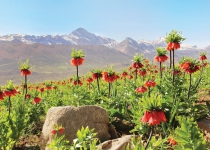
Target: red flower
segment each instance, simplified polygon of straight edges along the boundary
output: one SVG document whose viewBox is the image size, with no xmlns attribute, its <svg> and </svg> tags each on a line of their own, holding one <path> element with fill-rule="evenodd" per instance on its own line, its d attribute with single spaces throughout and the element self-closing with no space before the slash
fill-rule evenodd
<svg viewBox="0 0 210 150">
<path fill-rule="evenodd" d="M 202 60 L 206 60 L 208 58 L 204 55 L 201 55 L 199 59 Z"/>
<path fill-rule="evenodd" d="M 141 121 L 144 123 L 148 123 L 150 126 L 159 125 L 160 125 L 161 122 L 166 122 L 166 118 L 164 113 L 161 109 L 160 111 L 155 110 L 151 110 L 153 111 L 148 112 L 150 111 L 146 111 L 144 115 L 140 120 Z"/>
<path fill-rule="evenodd" d="M 172 50 L 172 42 L 169 42 L 167 45 L 166 49 L 168 50 Z"/>
<path fill-rule="evenodd" d="M 50 132 L 54 135 L 55 135 L 57 131 L 54 129 Z"/>
<path fill-rule="evenodd" d="M 128 67 L 128 70 L 131 70 L 132 68 L 132 66 Z"/>
<path fill-rule="evenodd" d="M 50 86 L 46 86 L 47 91 L 48 90 L 51 90 L 53 88 Z"/>
<path fill-rule="evenodd" d="M 102 78 L 103 74 L 102 76 L 102 73 L 92 73 L 92 77 L 93 79 Z"/>
<path fill-rule="evenodd" d="M 180 74 L 182 72 L 179 70 L 174 70 L 173 73 L 175 75 Z"/>
<path fill-rule="evenodd" d="M 36 97 L 35 97 L 33 101 L 34 104 L 36 104 L 40 103 L 41 99 L 42 98 Z"/>
<path fill-rule="evenodd" d="M 65 128 L 63 127 L 59 129 L 59 131 L 62 135 L 64 132 Z"/>
<path fill-rule="evenodd" d="M 169 58 L 165 55 L 161 55 L 163 56 L 155 56 L 155 58 L 154 59 L 158 62 L 164 62 Z"/>
<path fill-rule="evenodd" d="M 57 88 L 57 86 L 53 86 L 53 89 L 56 90 Z"/>
<path fill-rule="evenodd" d="M 155 65 L 153 65 L 152 68 L 154 68 L 154 69 L 158 67 Z"/>
<path fill-rule="evenodd" d="M 142 68 L 143 66 L 143 64 L 139 62 L 133 62 L 132 65 L 132 67 L 138 69 L 138 68 Z"/>
<path fill-rule="evenodd" d="M 82 86 L 83 85 L 81 81 L 79 79 L 78 81 L 75 81 L 74 80 L 73 85 L 78 85 Z"/>
<path fill-rule="evenodd" d="M 156 86 L 156 82 L 152 80 L 149 80 L 145 82 L 144 86 L 149 87 L 149 88 L 152 87 Z"/>
<path fill-rule="evenodd" d="M 206 62 L 202 64 L 201 67 L 206 67 L 208 63 Z"/>
<path fill-rule="evenodd" d="M 175 50 L 180 48 L 180 43 L 174 42 L 172 44 L 172 48 Z"/>
<path fill-rule="evenodd" d="M 44 92 L 44 88 L 40 88 L 40 92 Z"/>
<path fill-rule="evenodd" d="M 114 82 L 116 79 L 116 74 L 115 73 L 111 74 L 109 74 L 109 73 L 105 71 L 104 73 L 103 71 L 103 79 L 107 82 Z"/>
<path fill-rule="evenodd" d="M 149 125 L 151 126 L 160 125 L 160 121 L 157 119 L 159 118 L 157 114 L 157 111 L 155 110 L 150 112 L 150 116 L 148 122 Z"/>
<path fill-rule="evenodd" d="M 140 120 L 141 122 L 146 123 L 148 122 L 151 116 L 151 115 L 149 111 L 146 111 L 144 115 Z"/>
<path fill-rule="evenodd" d="M 167 120 L 163 111 L 157 111 L 157 116 L 160 118 L 158 118 L 160 122 L 166 122 Z"/>
<path fill-rule="evenodd" d="M 12 96 L 13 95 L 13 91 L 8 90 L 4 90 L 4 95 L 7 96 Z"/>
<path fill-rule="evenodd" d="M 180 68 L 183 70 L 185 70 L 183 71 L 189 74 L 191 74 L 199 70 L 200 68 L 198 65 L 194 64 L 189 61 L 186 62 L 182 64 L 180 64 Z"/>
<path fill-rule="evenodd" d="M 134 90 L 138 93 L 143 93 L 147 91 L 147 88 L 143 86 L 141 86 L 135 89 L 137 90 Z"/>
<path fill-rule="evenodd" d="M 13 97 L 14 96 L 19 93 L 16 89 L 13 89 L 12 92 Z"/>
<path fill-rule="evenodd" d="M 30 99 L 31 95 L 30 94 L 26 94 L 26 99 Z"/>
<path fill-rule="evenodd" d="M 121 75 L 123 77 L 125 77 L 129 74 L 127 72 L 123 72 Z"/>
<path fill-rule="evenodd" d="M 178 145 L 178 142 L 175 141 L 174 138 L 169 138 L 168 141 L 171 145 Z"/>
<path fill-rule="evenodd" d="M 77 58 L 72 58 L 71 61 L 70 61 L 73 66 L 77 66 L 81 65 L 86 61 L 81 57 Z"/>
<path fill-rule="evenodd" d="M 180 43 L 174 42 L 170 42 L 167 44 L 167 48 L 165 49 L 170 50 L 175 50 L 180 48 Z"/>
<path fill-rule="evenodd" d="M 26 76 L 31 74 L 31 71 L 27 69 L 21 69 L 21 74 L 22 76 Z"/>
<path fill-rule="evenodd" d="M 0 93 L 0 100 L 4 100 L 4 96 L 5 96 L 3 92 L 1 90 Z"/>
<path fill-rule="evenodd" d="M 90 83 L 93 82 L 93 78 L 90 77 L 86 79 L 86 82 Z"/>
<path fill-rule="evenodd" d="M 131 75 L 129 75 L 129 79 L 132 79 L 134 77 Z"/>
<path fill-rule="evenodd" d="M 120 76 L 118 75 L 116 75 L 116 80 L 120 78 Z"/>
<path fill-rule="evenodd" d="M 144 63 L 147 64 L 149 63 L 149 60 L 145 59 L 144 58 Z"/>
<path fill-rule="evenodd" d="M 139 70 L 139 74 L 142 76 L 146 76 L 147 73 L 145 69 L 141 70 Z"/>
</svg>

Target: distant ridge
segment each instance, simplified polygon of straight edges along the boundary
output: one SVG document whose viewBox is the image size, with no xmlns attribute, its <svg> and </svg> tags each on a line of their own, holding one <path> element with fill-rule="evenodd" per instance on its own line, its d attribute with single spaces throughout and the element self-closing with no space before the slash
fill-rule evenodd
<svg viewBox="0 0 210 150">
<path fill-rule="evenodd" d="M 143 40 L 138 40 L 136 41 L 131 38 L 127 38 L 121 42 L 117 42 L 116 40 L 109 38 L 101 37 L 89 32 L 83 28 L 79 28 L 75 30 L 72 33 L 64 35 L 44 35 L 38 36 L 22 34 L 10 34 L 2 36 L 0 36 L 0 43 L 5 42 L 11 42 L 29 44 L 34 44 L 36 43 L 48 45 L 103 45 L 110 48 L 114 48 L 123 52 L 127 53 L 129 48 L 134 49 L 139 52 L 144 51 L 147 53 L 155 50 L 155 47 L 165 47 L 166 45 L 164 37 L 160 37 L 159 39 L 152 41 Z M 181 47 L 182 50 L 198 50 L 202 48 L 197 48 L 197 46 L 194 46 L 182 44 Z M 127 42 L 130 40 L 132 43 Z"/>
<path fill-rule="evenodd" d="M 32 71 L 32 75 L 30 78 L 30 82 L 42 82 L 45 80 L 56 80 L 66 78 L 75 74 L 75 67 L 71 66 L 69 62 L 71 58 L 70 54 L 72 48 L 82 49 L 85 53 L 85 64 L 79 67 L 80 71 L 80 75 L 84 75 L 89 71 L 94 68 L 102 69 L 108 65 L 113 65 L 115 70 L 119 71 L 127 67 L 131 64 L 133 57 L 136 53 L 140 54 L 144 54 L 144 57 L 150 59 L 152 62 L 156 54 L 155 47 L 166 47 L 166 45 L 164 37 L 160 37 L 159 39 L 152 41 L 142 39 L 137 41 L 128 36 L 124 41 L 118 42 L 112 39 L 108 38 L 101 37 L 89 32 L 83 28 L 79 28 L 68 35 L 45 35 L 39 36 L 19 34 L 11 34 L 3 36 L 0 36 L 0 84 L 5 84 L 6 80 L 13 79 L 16 83 L 20 83 L 22 79 L 20 73 L 18 69 L 18 65 L 19 61 L 24 61 L 29 58 L 31 64 L 35 66 Z M 183 56 L 189 56 L 195 58 L 199 58 L 199 53 L 207 51 L 207 57 L 209 58 L 210 56 L 208 52 L 210 49 L 210 45 L 203 49 L 191 45 L 181 44 L 181 49 L 177 50 L 175 54 L 176 62 Z"/>
</svg>

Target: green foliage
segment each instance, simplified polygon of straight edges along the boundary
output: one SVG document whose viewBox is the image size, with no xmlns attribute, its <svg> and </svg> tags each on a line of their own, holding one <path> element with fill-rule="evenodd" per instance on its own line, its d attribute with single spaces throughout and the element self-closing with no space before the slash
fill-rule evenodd
<svg viewBox="0 0 210 150">
<path fill-rule="evenodd" d="M 145 110 L 158 110 L 162 109 L 162 104 L 164 101 L 161 96 L 162 95 L 152 94 L 151 93 L 150 97 L 142 97 L 142 106 L 144 109 Z"/>
<path fill-rule="evenodd" d="M 181 116 L 179 118 L 178 116 L 178 121 L 180 125 L 180 126 L 175 129 L 174 134 L 174 138 L 178 143 L 178 145 L 174 146 L 174 149 L 177 150 L 183 149 L 188 150 L 186 149 L 193 150 L 202 150 L 206 149 L 206 143 L 201 132 L 198 128 L 197 124 L 194 120 L 193 118 Z"/>
<path fill-rule="evenodd" d="M 166 43 L 172 42 L 179 43 L 182 41 L 183 41 L 187 38 L 183 38 L 181 34 L 181 32 L 174 30 L 173 29 L 169 35 L 166 35 L 165 39 Z"/>
<path fill-rule="evenodd" d="M 144 145 L 143 141 L 147 138 L 150 130 L 148 124 L 143 124 L 140 120 L 144 114 L 145 110 L 163 110 L 168 121 L 154 127 L 155 132 L 158 136 L 153 136 L 150 142 L 148 149 L 167 149 L 168 147 L 166 139 L 171 133 L 181 140 L 182 132 L 192 131 L 186 134 L 188 142 L 191 142 L 186 147 L 186 143 L 182 144 L 184 148 L 187 148 L 190 144 L 195 143 L 199 145 L 205 144 L 201 138 L 199 130 L 195 126 L 195 122 L 186 119 L 187 129 L 182 129 L 182 123 L 179 123 L 181 127 L 177 127 L 179 122 L 174 118 L 181 116 L 193 117 L 195 121 L 204 117 L 210 112 L 210 105 L 207 101 L 207 105 L 196 104 L 199 98 L 200 91 L 208 91 L 204 94 L 209 94 L 210 84 L 209 75 L 210 77 L 210 67 L 202 68 L 202 71 L 198 71 L 194 73 L 191 79 L 191 86 L 189 89 L 189 83 L 190 77 L 183 72 L 174 76 L 174 84 L 172 84 L 172 72 L 174 71 L 166 66 L 161 79 L 157 77 L 158 68 L 153 68 L 154 64 L 144 64 L 144 70 L 147 71 L 147 75 L 143 77 L 138 74 L 139 69 L 135 70 L 131 68 L 128 70 L 123 70 L 123 72 L 127 72 L 129 76 L 134 76 L 136 75 L 134 71 L 137 71 L 137 77 L 132 79 L 127 76 L 122 79 L 120 78 L 110 84 L 110 93 L 106 82 L 100 79 L 94 80 L 91 84 L 91 88 L 85 83 L 87 76 L 82 76 L 78 79 L 84 84 L 82 86 L 74 85 L 72 80 L 68 79 L 60 81 L 48 81 L 43 84 L 42 83 L 28 84 L 28 90 L 27 94 L 31 94 L 31 98 L 23 99 L 25 98 L 22 86 L 13 85 L 12 81 L 8 81 L 8 84 L 1 89 L 1 95 L 6 89 L 11 91 L 17 87 L 18 93 L 13 95 L 9 98 L 4 95 L 4 100 L 0 101 L 0 149 L 12 149 L 20 137 L 24 134 L 28 134 L 30 129 L 31 124 L 38 122 L 44 117 L 49 108 L 57 106 L 72 106 L 95 105 L 100 106 L 107 110 L 111 124 L 117 126 L 127 122 L 131 126 L 130 131 L 136 134 L 143 135 L 144 138 L 133 141 L 133 145 L 135 145 L 135 149 L 144 149 Z M 73 141 L 72 145 L 62 136 L 55 136 L 53 141 L 50 145 L 54 148 L 59 147 L 56 149 L 77 149 L 89 149 L 94 150 L 98 140 L 91 129 L 82 127 L 82 129 L 77 131 L 77 138 Z M 157 84 L 156 86 L 150 89 L 150 98 L 148 95 L 148 91 L 144 93 L 136 93 L 135 91 L 137 87 L 144 85 L 144 82 L 153 79 Z M 72 58 L 84 57 L 84 53 L 80 50 L 72 49 Z M 183 39 L 179 35 L 179 34 L 175 32 L 169 36 L 175 42 Z M 199 64 L 198 60 L 187 57 L 183 57 L 180 63 L 188 61 Z M 143 55 L 135 54 L 133 61 L 142 63 Z M 48 85 L 55 86 L 57 89 L 45 90 L 44 92 L 40 92 L 40 88 L 44 88 Z M 42 101 L 38 104 L 34 105 L 32 102 L 34 97 L 41 97 Z M 109 71 L 109 74 L 115 73 L 111 67 L 107 67 L 105 71 Z M 157 48 L 160 54 L 165 54 L 166 50 Z M 102 70 L 92 70 L 93 73 L 102 73 Z M 23 64 L 23 68 L 27 68 L 28 60 Z M 188 90 L 190 90 L 190 98 L 187 99 Z M 8 109 L 12 108 L 9 117 L 8 114 Z M 177 66 L 175 70 L 181 70 Z M 11 101 L 13 105 L 9 105 Z M 196 142 L 196 140 L 201 142 L 202 143 Z M 106 97 L 110 94 L 109 98 Z M 183 122 L 184 118 L 180 121 Z M 38 89 L 35 88 L 37 85 Z M 176 129 L 175 134 L 174 129 Z"/>
<path fill-rule="evenodd" d="M 159 56 L 163 56 L 167 54 L 167 50 L 164 48 L 160 47 L 156 47 L 157 55 Z"/>
<path fill-rule="evenodd" d="M 94 129 L 92 129 L 90 130 L 88 126 L 86 128 L 82 127 L 80 131 L 79 129 L 76 134 L 77 136 L 77 138 L 73 140 L 73 146 L 76 148 L 81 148 L 81 146 L 84 150 L 86 149 L 90 149 L 91 144 L 92 146 L 93 147 L 92 143 L 93 144 L 96 144 L 97 140 L 95 137 L 97 133 L 93 133 Z"/>
<path fill-rule="evenodd" d="M 28 64 L 29 62 L 28 58 L 25 62 L 19 62 L 19 69 L 21 70 L 23 69 L 27 70 L 31 68 L 32 66 Z"/>
<path fill-rule="evenodd" d="M 166 139 L 162 139 L 162 137 L 156 138 L 154 135 L 151 139 L 150 143 L 147 148 L 147 150 L 165 150 L 169 148 L 169 146 L 166 141 L 167 141 Z M 143 141 L 142 137 L 133 137 L 130 145 L 129 143 L 126 147 L 126 150 L 131 150 L 129 149 L 136 150 L 145 150 Z"/>
<path fill-rule="evenodd" d="M 96 150 L 96 145 L 98 141 L 98 140 L 96 137 L 95 139 L 96 133 L 93 133 L 94 129 L 91 129 L 90 131 L 89 127 L 84 128 L 83 126 L 80 131 L 79 129 L 76 134 L 77 136 L 77 138 L 73 140 L 73 142 L 70 146 L 68 140 L 65 140 L 65 135 L 63 135 L 59 137 L 56 133 L 51 143 L 47 145 L 47 147 L 52 149 L 53 150 Z M 60 125 L 59 129 L 61 127 Z"/>
<path fill-rule="evenodd" d="M 52 149 L 53 150 L 74 150 L 69 148 L 71 147 L 68 145 L 69 141 L 64 139 L 65 137 L 65 135 L 60 136 L 60 138 L 56 133 L 51 143 L 46 145 L 48 146 L 47 147 Z"/>
<path fill-rule="evenodd" d="M 7 90 L 12 91 L 14 89 L 14 85 L 12 80 L 8 80 L 10 81 L 7 81 L 7 86 L 6 84 L 4 88 Z"/>
<path fill-rule="evenodd" d="M 27 127 L 28 123 L 28 116 L 25 110 L 24 105 L 23 103 L 19 102 L 18 104 L 17 102 L 17 107 L 13 109 L 12 113 L 6 117 L 4 112 L 2 112 L 1 117 L 1 122 L 0 120 L 1 128 L 0 126 L 1 131 L 0 136 L 0 149 L 9 150 L 13 148 L 17 142 L 19 138 L 23 133 L 25 128 Z"/>
<path fill-rule="evenodd" d="M 85 57 L 84 53 L 83 53 L 82 49 L 77 50 L 77 49 L 72 48 L 72 50 L 71 57 L 74 58 L 78 58 Z"/>
<path fill-rule="evenodd" d="M 133 59 L 134 62 L 139 62 L 137 63 L 142 62 L 143 58 L 143 54 L 139 55 L 140 54 L 136 53 Z"/>
</svg>

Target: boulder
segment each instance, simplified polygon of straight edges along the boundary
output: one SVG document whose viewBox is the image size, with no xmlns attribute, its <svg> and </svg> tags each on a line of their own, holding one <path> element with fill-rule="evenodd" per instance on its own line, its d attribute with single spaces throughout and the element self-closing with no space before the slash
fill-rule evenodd
<svg viewBox="0 0 210 150">
<path fill-rule="evenodd" d="M 88 126 L 90 130 L 94 128 L 94 132 L 97 133 L 97 138 L 99 138 L 100 142 L 104 142 L 104 141 L 112 139 L 117 138 L 117 135 L 115 130 L 111 124 L 110 126 L 109 119 L 108 115 L 106 111 L 106 110 L 101 107 L 97 106 L 84 106 L 76 107 L 68 106 L 64 106 L 62 107 L 55 107 L 51 108 L 48 110 L 45 122 L 43 126 L 41 137 L 40 146 L 41 150 L 47 150 L 46 145 L 52 141 L 53 137 L 52 133 L 51 132 L 53 129 L 53 125 L 61 125 L 66 129 L 64 130 L 65 138 L 71 143 L 76 137 L 76 132 L 83 127 L 84 127 Z"/>
<path fill-rule="evenodd" d="M 98 150 L 126 150 L 126 148 L 133 149 L 134 147 L 132 142 L 132 138 L 136 136 L 132 135 L 127 135 L 125 136 L 124 136 L 120 138 L 115 139 L 106 141 L 97 146 Z"/>
</svg>

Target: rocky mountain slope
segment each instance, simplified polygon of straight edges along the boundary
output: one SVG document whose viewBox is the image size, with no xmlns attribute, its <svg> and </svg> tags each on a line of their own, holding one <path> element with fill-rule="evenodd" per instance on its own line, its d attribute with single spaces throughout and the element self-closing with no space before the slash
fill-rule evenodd
<svg viewBox="0 0 210 150">
<path fill-rule="evenodd" d="M 21 82 L 20 73 L 18 69 L 18 62 L 23 61 L 29 59 L 31 64 L 35 66 L 33 69 L 33 76 L 30 77 L 31 81 L 42 81 L 46 79 L 60 79 L 68 77 L 75 74 L 75 67 L 69 65 L 70 56 L 72 48 L 83 49 L 86 55 L 85 60 L 86 60 L 85 64 L 80 67 L 80 73 L 83 74 L 94 68 L 103 68 L 107 65 L 114 65 L 115 70 L 120 70 L 130 65 L 132 60 L 135 53 L 144 54 L 145 58 L 152 60 L 156 54 L 155 47 L 166 47 L 165 39 L 162 37 L 156 40 L 152 41 L 144 40 L 142 39 L 137 41 L 131 38 L 127 38 L 119 43 L 113 39 L 101 37 L 89 32 L 82 28 L 78 28 L 78 29 L 67 35 L 45 35 L 39 36 L 19 34 L 12 34 L 1 36 L 0 37 L 0 84 L 5 84 L 7 79 L 12 79 L 17 82 Z M 181 48 L 175 52 L 175 57 L 177 61 L 183 56 L 190 56 L 195 58 L 199 58 L 199 53 L 202 52 L 207 51 L 208 57 L 209 57 L 208 51 L 210 50 L 210 46 L 206 47 L 205 49 L 201 49 L 196 46 L 181 44 Z"/>
</svg>

